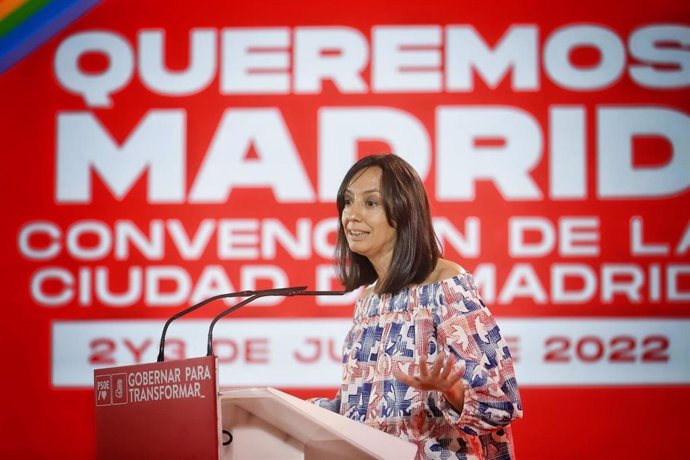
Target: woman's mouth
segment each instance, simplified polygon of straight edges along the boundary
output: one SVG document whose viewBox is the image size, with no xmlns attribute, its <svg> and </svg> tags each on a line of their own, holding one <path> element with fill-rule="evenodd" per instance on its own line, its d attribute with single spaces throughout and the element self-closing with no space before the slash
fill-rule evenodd
<svg viewBox="0 0 690 460">
<path fill-rule="evenodd" d="M 369 232 L 362 231 L 358 230 L 348 230 L 348 235 L 351 240 L 361 240 L 368 236 Z"/>
</svg>

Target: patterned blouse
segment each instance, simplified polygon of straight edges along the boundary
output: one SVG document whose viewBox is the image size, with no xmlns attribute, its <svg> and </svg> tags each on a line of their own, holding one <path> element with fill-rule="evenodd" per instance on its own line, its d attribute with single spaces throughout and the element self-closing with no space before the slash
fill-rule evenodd
<svg viewBox="0 0 690 460">
<path fill-rule="evenodd" d="M 522 416 L 522 408 L 509 349 L 488 309 L 480 297 L 471 275 L 465 273 L 434 283 L 406 288 L 394 294 L 373 295 L 357 300 L 353 325 L 346 338 L 343 350 L 343 382 L 335 399 L 317 398 L 312 401 L 317 405 L 414 443 L 418 446 L 416 459 L 514 459 L 511 433 L 508 424 Z M 466 365 L 463 380 L 465 387 L 464 406 L 461 413 L 457 412 L 438 391 L 422 391 L 406 385 L 393 377 L 393 366 L 411 375 L 418 373 L 417 358 L 421 356 L 432 365 L 441 347 L 454 354 L 457 362 Z"/>
</svg>

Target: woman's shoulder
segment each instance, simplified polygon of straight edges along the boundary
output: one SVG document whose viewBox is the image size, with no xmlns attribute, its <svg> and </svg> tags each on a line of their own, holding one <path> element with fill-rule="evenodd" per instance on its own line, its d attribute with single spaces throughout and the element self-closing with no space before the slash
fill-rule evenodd
<svg viewBox="0 0 690 460">
<path fill-rule="evenodd" d="M 428 306 L 438 310 L 434 317 L 443 322 L 458 314 L 463 314 L 483 308 L 483 302 L 480 297 L 472 275 L 459 264 L 441 258 L 425 284 L 416 288 L 421 290 L 428 289 L 427 294 L 429 299 Z"/>
<path fill-rule="evenodd" d="M 422 284 L 433 284 L 456 276 L 465 274 L 466 270 L 460 265 L 454 262 L 445 259 L 439 258 L 435 268 L 429 276 L 425 280 Z"/>
<path fill-rule="evenodd" d="M 375 289 L 376 283 L 373 283 L 369 285 L 364 287 L 364 288 L 358 297 L 360 299 L 362 299 L 370 297 L 376 294 Z"/>
<path fill-rule="evenodd" d="M 444 259 L 439 258 L 439 259 L 433 271 L 425 280 L 418 284 L 410 286 L 406 289 L 398 292 L 406 292 L 410 289 L 414 290 L 425 286 L 442 283 L 443 282 L 449 282 L 452 278 L 460 276 L 469 276 L 468 272 L 460 265 L 454 262 Z M 375 297 L 380 297 L 376 291 L 376 282 L 368 286 L 366 286 L 358 297 L 358 301 L 363 301 Z M 391 294 L 391 297 L 395 296 L 397 294 Z"/>
</svg>

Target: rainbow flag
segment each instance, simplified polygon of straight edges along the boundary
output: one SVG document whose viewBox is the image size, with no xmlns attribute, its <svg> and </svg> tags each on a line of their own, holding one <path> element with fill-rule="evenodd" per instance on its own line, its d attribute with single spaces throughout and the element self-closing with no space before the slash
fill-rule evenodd
<svg viewBox="0 0 690 460">
<path fill-rule="evenodd" d="M 72 23 L 87 11 L 103 0 L 0 0 L 0 74 L 27 56 L 34 50 L 57 33 Z"/>
</svg>

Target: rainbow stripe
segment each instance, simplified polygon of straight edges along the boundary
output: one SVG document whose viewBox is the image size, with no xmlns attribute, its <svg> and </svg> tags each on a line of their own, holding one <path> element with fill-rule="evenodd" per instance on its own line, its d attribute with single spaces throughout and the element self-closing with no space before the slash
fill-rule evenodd
<svg viewBox="0 0 690 460">
<path fill-rule="evenodd" d="M 7 70 L 25 57 L 57 33 L 72 23 L 82 15 L 103 0 L 0 0 L 0 74 Z"/>
</svg>

